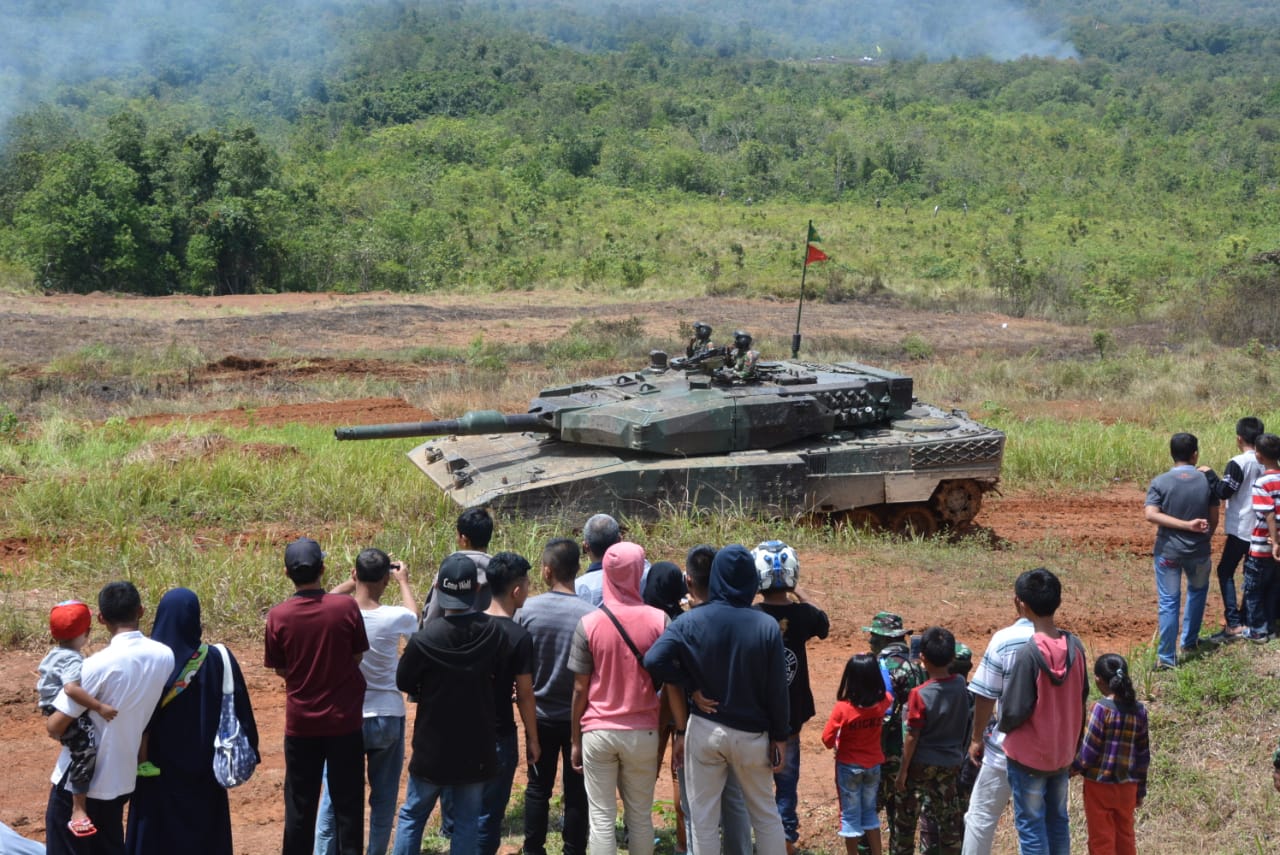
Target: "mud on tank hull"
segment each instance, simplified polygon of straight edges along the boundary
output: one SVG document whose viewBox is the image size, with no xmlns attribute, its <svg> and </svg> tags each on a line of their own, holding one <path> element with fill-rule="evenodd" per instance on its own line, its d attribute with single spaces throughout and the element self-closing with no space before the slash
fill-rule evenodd
<svg viewBox="0 0 1280 855">
<path fill-rule="evenodd" d="M 748 450 L 714 455 L 662 458 L 572 443 L 538 433 L 511 433 L 477 436 L 447 436 L 428 441 L 410 451 L 408 457 L 461 507 L 485 506 L 535 517 L 601 511 L 642 519 L 691 508 L 796 517 L 817 514 L 911 533 L 930 534 L 940 526 L 965 527 L 977 516 L 983 495 L 998 484 L 1005 435 L 975 422 L 965 414 L 918 403 L 892 423 L 812 437 L 768 450 Z"/>
</svg>

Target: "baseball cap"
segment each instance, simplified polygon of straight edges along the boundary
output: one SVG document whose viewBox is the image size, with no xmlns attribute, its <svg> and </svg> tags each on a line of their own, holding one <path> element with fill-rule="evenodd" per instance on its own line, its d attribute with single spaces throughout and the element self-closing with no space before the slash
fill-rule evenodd
<svg viewBox="0 0 1280 855">
<path fill-rule="evenodd" d="M 78 637 L 90 629 L 92 616 L 90 608 L 83 602 L 76 600 L 67 600 L 56 605 L 51 609 L 49 621 L 50 631 L 53 637 L 59 641 L 67 641 Z"/>
<path fill-rule="evenodd" d="M 291 570 L 301 567 L 318 567 L 322 565 L 325 554 L 318 543 L 312 539 L 304 537 L 296 540 L 287 545 L 284 558 L 286 569 Z"/>
<path fill-rule="evenodd" d="M 471 609 L 474 605 L 478 584 L 477 566 L 472 559 L 461 553 L 453 553 L 445 559 L 440 568 L 436 584 L 441 609 L 454 610 Z"/>
<path fill-rule="evenodd" d="M 881 636 L 898 638 L 911 634 L 904 627 L 902 616 L 886 611 L 882 611 L 877 613 L 871 621 L 871 625 L 862 627 L 862 631 Z"/>
</svg>

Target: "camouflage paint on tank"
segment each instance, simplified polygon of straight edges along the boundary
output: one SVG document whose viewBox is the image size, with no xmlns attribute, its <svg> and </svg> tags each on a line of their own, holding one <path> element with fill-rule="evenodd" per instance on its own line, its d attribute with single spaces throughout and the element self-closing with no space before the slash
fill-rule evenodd
<svg viewBox="0 0 1280 855">
<path fill-rule="evenodd" d="M 958 411 L 944 411 L 914 400 L 911 377 L 852 363 L 829 365 L 799 362 L 762 363 L 762 379 L 746 384 L 720 383 L 707 374 L 670 369 L 663 358 L 645 370 L 542 390 L 526 414 L 472 413 L 457 420 L 343 429 L 340 438 L 449 434 L 412 449 L 410 459 L 461 506 L 483 505 L 537 516 L 604 509 L 641 518 L 690 507 L 772 514 L 838 514 L 864 508 L 884 522 L 909 518 L 916 527 L 930 523 L 965 524 L 978 512 L 983 494 L 998 483 L 1005 437 Z"/>
</svg>

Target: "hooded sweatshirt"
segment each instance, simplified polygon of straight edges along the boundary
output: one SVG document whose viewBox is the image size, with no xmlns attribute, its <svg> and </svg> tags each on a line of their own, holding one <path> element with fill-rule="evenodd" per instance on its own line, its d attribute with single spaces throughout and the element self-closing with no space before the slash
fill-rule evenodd
<svg viewBox="0 0 1280 855">
<path fill-rule="evenodd" d="M 581 731 L 604 730 L 657 730 L 660 701 L 652 681 L 610 618 L 601 608 L 583 616 L 577 628 L 569 656 L 569 669 L 576 674 L 590 674 L 586 708 L 581 721 Z M 603 604 L 619 622 L 642 656 L 663 632 L 669 618 L 661 611 L 643 603 L 639 591 L 645 561 L 643 548 L 631 542 L 621 542 L 610 547 L 603 558 Z"/>
<path fill-rule="evenodd" d="M 690 713 L 734 729 L 754 733 L 767 731 L 772 741 L 785 741 L 790 733 L 788 692 L 782 635 L 775 619 L 750 607 L 759 583 L 751 553 L 741 545 L 729 545 L 718 551 L 712 565 L 708 602 L 676 619 L 645 657 L 645 665 L 656 678 L 684 686 L 688 691 L 701 690 L 705 696 L 718 702 L 717 710 L 709 715 L 691 705 Z"/>
<path fill-rule="evenodd" d="M 1069 632 L 1061 631 L 1057 639 L 1038 632 L 1017 653 L 1000 701 L 999 729 L 1005 733 L 1004 750 L 1009 760 L 1033 771 L 1055 773 L 1070 767 L 1080 742 L 1084 717 L 1084 705 L 1089 691 L 1085 651 L 1080 641 Z"/>
<path fill-rule="evenodd" d="M 413 754 L 409 765 L 410 773 L 440 785 L 475 783 L 488 780 L 496 773 L 495 720 L 493 680 L 500 658 L 509 655 L 504 636 L 491 617 L 482 613 L 468 612 L 431 621 L 411 637 L 397 667 L 396 686 L 418 702 L 413 738 Z"/>
</svg>

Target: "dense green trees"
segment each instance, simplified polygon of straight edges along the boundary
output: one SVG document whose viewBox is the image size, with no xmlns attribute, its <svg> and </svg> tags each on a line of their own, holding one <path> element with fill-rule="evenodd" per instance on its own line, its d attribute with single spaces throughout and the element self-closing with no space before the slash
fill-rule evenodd
<svg viewBox="0 0 1280 855">
<path fill-rule="evenodd" d="M 63 85 L 56 99 L 18 116 L 0 142 L 0 251 L 47 289 L 214 293 L 283 289 L 529 288 L 539 283 L 628 287 L 657 283 L 782 292 L 794 287 L 796 223 L 821 218 L 838 275 L 989 288 L 1020 312 L 1054 307 L 1097 317 L 1140 309 L 1135 287 L 1194 288 L 1224 260 L 1218 249 L 1228 234 L 1261 250 L 1275 243 L 1280 201 L 1280 95 L 1276 14 L 1270 5 L 1222 2 L 1217 20 L 1194 19 L 1173 3 L 1140 0 L 1028 3 L 1045 36 L 1074 44 L 1082 59 L 950 59 L 935 63 L 894 47 L 885 60 L 787 61 L 780 47 L 804 44 L 736 25 L 710 0 L 695 7 L 709 13 L 693 28 L 623 8 L 553 17 L 548 8 L 332 1 L 318 15 L 340 35 L 342 61 L 305 39 L 293 49 L 270 29 L 293 4 L 258 12 L 267 25 L 193 64 L 162 48 L 153 67 Z M 809 0 L 807 14 L 831 12 L 835 4 Z"/>
</svg>

